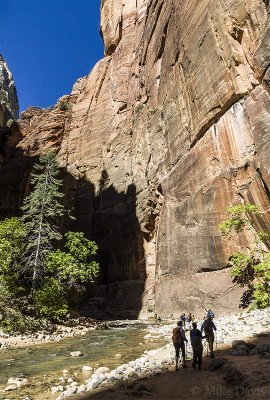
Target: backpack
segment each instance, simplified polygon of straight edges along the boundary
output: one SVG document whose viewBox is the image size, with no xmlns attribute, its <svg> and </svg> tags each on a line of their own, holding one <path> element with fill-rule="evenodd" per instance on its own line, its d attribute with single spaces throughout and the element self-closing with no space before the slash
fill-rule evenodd
<svg viewBox="0 0 270 400">
<path fill-rule="evenodd" d="M 212 321 L 208 319 L 204 321 L 204 326 L 203 324 L 205 334 L 206 336 L 209 335 L 213 334 L 213 329 L 211 321 L 212 323 Z"/>
<path fill-rule="evenodd" d="M 173 344 L 181 343 L 180 342 L 180 331 L 179 327 L 177 327 L 173 329 L 173 334 L 172 338 Z"/>
</svg>

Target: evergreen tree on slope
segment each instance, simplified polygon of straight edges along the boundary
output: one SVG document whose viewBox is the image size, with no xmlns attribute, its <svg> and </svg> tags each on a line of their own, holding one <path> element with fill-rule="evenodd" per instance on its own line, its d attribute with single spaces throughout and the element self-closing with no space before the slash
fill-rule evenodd
<svg viewBox="0 0 270 400">
<path fill-rule="evenodd" d="M 56 160 L 56 155 L 53 151 L 49 151 L 46 155 L 40 156 L 39 162 L 33 166 L 36 171 L 32 176 L 31 183 L 34 187 L 33 191 L 25 198 L 23 208 L 22 206 L 23 216 L 21 219 L 24 223 L 27 241 L 24 256 L 25 273 L 28 277 L 31 284 L 31 295 L 33 294 L 33 290 L 37 288 L 42 281 L 44 273 L 44 261 L 46 256 L 52 249 L 55 242 L 61 240 L 62 236 L 59 230 L 58 221 L 59 217 L 63 216 L 65 212 L 64 207 L 61 201 L 64 195 L 60 190 L 62 184 L 62 180 L 58 179 L 59 172 L 58 167 L 58 163 Z"/>
</svg>

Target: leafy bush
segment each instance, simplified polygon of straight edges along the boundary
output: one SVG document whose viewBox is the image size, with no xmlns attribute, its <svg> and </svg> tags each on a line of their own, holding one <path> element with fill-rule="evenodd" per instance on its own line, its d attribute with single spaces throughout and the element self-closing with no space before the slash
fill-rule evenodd
<svg viewBox="0 0 270 400">
<path fill-rule="evenodd" d="M 149 313 L 153 313 L 154 311 L 153 307 L 152 306 L 148 304 L 147 306 L 147 310 Z"/>
<path fill-rule="evenodd" d="M 69 288 L 73 287 L 78 289 L 80 284 L 88 281 L 93 282 L 94 278 L 98 275 L 99 269 L 99 264 L 92 260 L 92 256 L 96 255 L 98 247 L 97 247 L 96 243 L 85 238 L 83 232 L 68 232 L 65 236 L 67 240 L 65 247 L 70 251 L 68 252 L 64 252 L 58 249 L 58 250 L 50 252 L 45 262 L 47 270 L 50 273 L 58 279 L 58 284 L 66 290 Z"/>
<path fill-rule="evenodd" d="M 59 107 L 60 111 L 67 111 L 70 107 L 69 103 L 62 100 L 59 102 Z"/>
<path fill-rule="evenodd" d="M 248 285 L 255 302 L 251 308 L 252 309 L 257 307 L 262 308 L 268 307 L 270 304 L 270 254 L 266 249 L 264 242 L 269 239 L 269 234 L 260 231 L 256 231 L 254 227 L 255 221 L 253 217 L 261 218 L 261 214 L 259 209 L 257 206 L 247 203 L 244 205 L 232 206 L 228 207 L 227 211 L 230 215 L 230 218 L 222 222 L 219 227 L 223 237 L 227 239 L 231 239 L 232 231 L 234 231 L 238 234 L 245 230 L 249 231 L 253 236 L 253 246 L 245 253 L 239 252 L 233 254 L 230 258 L 230 264 L 234 267 L 230 275 L 241 285 Z"/>
<path fill-rule="evenodd" d="M 34 291 L 34 302 L 36 307 L 40 314 L 46 317 L 52 318 L 53 317 L 60 317 L 65 316 L 68 310 L 68 305 L 62 290 L 58 286 L 57 280 L 52 277 L 46 277 L 43 284 L 42 288 Z"/>
<path fill-rule="evenodd" d="M 1 89 L 0 92 L 0 102 L 2 102 L 6 103 L 8 101 L 6 92 L 5 91 Z"/>
<path fill-rule="evenodd" d="M 0 323 L 0 326 L 3 331 L 7 334 L 12 334 L 17 333 L 24 334 L 24 333 L 33 331 L 38 330 L 41 326 L 41 321 L 38 321 L 34 319 L 23 315 L 19 312 L 12 310 L 10 311 L 9 311 L 8 315 L 4 316 Z"/>
<path fill-rule="evenodd" d="M 20 267 L 19 262 L 22 256 L 24 245 L 25 234 L 24 225 L 19 218 L 13 217 L 15 218 L 8 218 L 3 221 L 0 221 L 0 294 L 4 295 L 13 294 L 19 294 L 22 290 L 19 283 L 19 275 Z"/>
<path fill-rule="evenodd" d="M 135 111 L 136 113 L 140 112 L 143 108 L 143 104 L 141 103 L 140 103 L 136 106 Z"/>
<path fill-rule="evenodd" d="M 13 124 L 14 120 L 13 119 L 9 119 L 6 124 L 7 126 L 8 127 L 9 127 Z"/>
</svg>

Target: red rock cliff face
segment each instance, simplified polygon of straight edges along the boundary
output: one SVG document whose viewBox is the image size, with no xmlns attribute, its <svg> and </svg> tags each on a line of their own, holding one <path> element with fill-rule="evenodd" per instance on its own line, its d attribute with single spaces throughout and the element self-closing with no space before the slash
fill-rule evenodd
<svg viewBox="0 0 270 400">
<path fill-rule="evenodd" d="M 264 212 L 264 218 L 258 222 L 263 230 L 269 229 L 269 179 L 270 159 L 269 155 L 270 101 L 269 87 L 270 75 L 270 23 L 268 2 L 260 0 L 101 0 L 101 32 L 105 46 L 105 56 L 94 68 L 88 76 L 77 82 L 70 98 L 71 108 L 64 113 L 57 108 L 24 127 L 25 136 L 17 146 L 23 155 L 30 157 L 51 146 L 59 149 L 59 161 L 67 173 L 66 186 L 73 191 L 78 226 L 99 242 L 101 252 L 102 274 L 93 299 L 82 309 L 87 313 L 99 309 L 99 315 L 151 316 L 150 307 L 160 316 L 178 315 L 180 311 L 190 309 L 202 314 L 204 305 L 224 313 L 237 310 L 242 292 L 232 283 L 227 265 L 229 255 L 238 248 L 248 245 L 248 238 L 243 237 L 237 242 L 228 244 L 223 242 L 217 228 L 220 221 L 226 217 L 226 206 L 247 201 L 257 204 Z"/>
</svg>

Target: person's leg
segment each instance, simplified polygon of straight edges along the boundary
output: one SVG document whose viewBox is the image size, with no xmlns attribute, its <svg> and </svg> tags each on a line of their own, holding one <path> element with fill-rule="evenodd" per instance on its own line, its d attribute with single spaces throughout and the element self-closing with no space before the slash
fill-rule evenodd
<svg viewBox="0 0 270 400">
<path fill-rule="evenodd" d="M 184 367 L 186 366 L 185 357 L 185 342 L 183 341 L 181 341 L 181 345 L 182 361 L 182 366 Z"/>
<path fill-rule="evenodd" d="M 197 350 L 195 349 L 193 349 L 193 361 L 192 365 L 194 369 L 196 369 L 197 359 Z"/>
<path fill-rule="evenodd" d="M 198 349 L 197 355 L 198 353 L 198 367 L 199 371 L 201 369 L 202 361 L 202 355 L 203 349 L 199 350 Z"/>
<path fill-rule="evenodd" d="M 176 354 L 175 357 L 175 367 L 176 371 L 178 371 L 178 367 L 179 357 L 180 344 L 176 343 L 177 344 L 174 344 Z"/>
<path fill-rule="evenodd" d="M 210 335 L 209 337 L 209 341 L 210 357 L 213 358 L 214 358 L 213 346 L 214 342 L 214 335 Z"/>
</svg>

